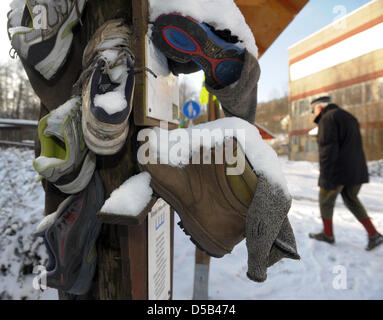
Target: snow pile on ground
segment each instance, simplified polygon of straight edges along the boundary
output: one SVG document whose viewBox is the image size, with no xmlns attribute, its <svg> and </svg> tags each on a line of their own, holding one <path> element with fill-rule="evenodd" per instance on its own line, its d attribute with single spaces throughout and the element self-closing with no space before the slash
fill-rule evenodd
<svg viewBox="0 0 383 320">
<path fill-rule="evenodd" d="M 236 44 L 239 46 L 247 49 L 250 53 L 256 57 L 258 57 L 258 49 L 257 49 L 254 37 L 241 12 L 233 0 L 191 0 L 187 1 L 173 0 L 150 0 L 150 21 L 154 21 L 159 15 L 174 12 L 178 12 L 184 15 L 188 15 L 201 22 L 207 23 L 217 29 L 222 30 L 227 29 L 231 30 L 232 34 L 238 36 L 241 42 Z"/>
<path fill-rule="evenodd" d="M 13 148 L 4 149 L 0 147 L 0 179 L 1 183 L 0 206 L 0 257 L 0 300 L 7 299 L 46 299 L 55 298 L 55 291 L 47 290 L 44 294 L 31 286 L 34 277 L 33 270 L 35 266 L 47 264 L 47 257 L 42 240 L 31 235 L 43 216 L 44 195 L 41 183 L 35 181 L 38 177 L 32 166 L 34 155 L 33 151 Z"/>
<path fill-rule="evenodd" d="M 377 161 L 373 161 L 369 162 L 368 167 L 370 176 L 375 177 L 383 177 L 383 160 L 379 160 Z"/>
</svg>

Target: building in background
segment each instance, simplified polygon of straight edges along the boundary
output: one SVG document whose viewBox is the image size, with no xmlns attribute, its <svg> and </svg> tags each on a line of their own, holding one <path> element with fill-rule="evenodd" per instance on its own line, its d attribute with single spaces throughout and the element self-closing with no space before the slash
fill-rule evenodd
<svg viewBox="0 0 383 320">
<path fill-rule="evenodd" d="M 293 160 L 303 160 L 318 161 L 316 136 L 308 133 L 315 127 L 311 111 L 310 102 L 321 95 L 330 95 L 337 104 L 354 115 L 360 123 L 365 153 L 368 160 L 374 160 L 383 158 L 383 0 L 376 0 L 369 3 L 295 44 L 288 49 L 289 60 L 290 114 L 289 143 L 289 158 Z"/>
</svg>

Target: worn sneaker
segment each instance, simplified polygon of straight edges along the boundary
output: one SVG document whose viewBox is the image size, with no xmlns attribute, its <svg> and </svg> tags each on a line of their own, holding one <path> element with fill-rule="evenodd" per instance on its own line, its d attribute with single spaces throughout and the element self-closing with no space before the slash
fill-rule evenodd
<svg viewBox="0 0 383 320">
<path fill-rule="evenodd" d="M 374 235 L 370 237 L 369 237 L 368 241 L 368 245 L 366 249 L 368 251 L 372 250 L 382 244 L 383 244 L 383 236 L 379 233 L 378 233 Z"/>
<path fill-rule="evenodd" d="M 130 49 L 131 44 L 129 35 L 131 32 L 128 26 L 124 25 L 122 20 L 111 20 L 100 27 L 93 36 L 86 48 L 84 53 L 83 64 L 84 71 L 80 79 L 83 84 L 82 91 L 83 102 L 82 109 L 82 116 L 83 130 L 86 143 L 91 150 L 97 154 L 108 155 L 117 153 L 124 146 L 129 128 L 128 118 L 131 112 L 135 81 L 134 72 L 134 56 Z"/>
<path fill-rule="evenodd" d="M 190 164 L 181 168 L 165 164 L 139 164 L 140 170 L 149 172 L 151 176 L 151 186 L 156 194 L 162 198 L 173 207 L 181 219 L 180 226 L 186 234 L 191 236 L 191 240 L 198 247 L 213 257 L 221 257 L 231 252 L 235 245 L 242 241 L 245 236 L 245 227 L 247 212 L 253 198 L 257 185 L 257 177 L 253 170 L 244 153 L 235 140 L 227 140 L 225 144 L 233 143 L 234 156 L 244 159 L 245 167 L 243 174 L 239 175 L 227 175 L 227 169 L 231 166 L 223 161 L 215 161 L 215 159 L 226 159 L 225 155 L 221 158 L 216 152 L 226 152 L 224 146 L 211 149 L 211 164 L 203 164 L 203 148 L 200 152 L 201 157 L 200 164 Z M 220 162 L 223 164 L 215 164 Z"/>
<path fill-rule="evenodd" d="M 46 217 L 36 230 L 35 234 L 43 237 L 48 252 L 49 260 L 47 267 L 47 286 L 61 290 L 72 294 L 79 295 L 85 294 L 89 290 L 95 273 L 97 260 L 97 253 L 95 245 L 102 225 L 97 221 L 96 214 L 101 208 L 104 202 L 104 192 L 101 180 L 96 171 L 87 188 L 78 194 L 71 196 L 61 204 L 56 212 Z"/>
<path fill-rule="evenodd" d="M 92 176 L 96 166 L 96 155 L 86 147 L 83 136 L 81 126 L 80 99 L 76 96 L 67 102 L 44 117 L 39 122 L 38 129 L 38 133 L 41 145 L 41 153 L 39 157 L 34 160 L 33 165 L 36 171 L 44 178 L 55 185 L 61 191 L 68 194 L 77 193 L 84 189 L 89 182 Z"/>
<path fill-rule="evenodd" d="M 160 51 L 169 59 L 186 65 L 190 71 L 190 66 L 189 62 L 192 61 L 202 69 L 205 73 L 206 79 L 206 83 L 214 89 L 222 88 L 233 83 L 239 79 L 242 70 L 244 59 L 244 50 L 232 43 L 226 41 L 215 34 L 207 24 L 201 23 L 190 17 L 185 17 L 178 13 L 173 13 L 162 15 L 155 20 L 153 27 L 152 34 L 153 42 Z"/>
<path fill-rule="evenodd" d="M 80 20 L 87 0 L 57 0 L 53 1 L 39 0 L 27 0 L 21 21 L 21 25 L 14 25 L 9 19 L 8 28 L 8 33 L 13 47 L 20 57 L 24 59 L 48 80 L 52 79 L 60 68 L 65 62 L 71 47 L 73 36 L 72 30 Z M 42 25 L 36 25 L 37 20 Z"/>
<path fill-rule="evenodd" d="M 334 244 L 335 243 L 335 239 L 336 238 L 327 236 L 324 232 L 321 232 L 316 234 L 312 233 L 309 233 L 309 237 L 316 240 L 326 242 L 330 244 Z"/>
</svg>

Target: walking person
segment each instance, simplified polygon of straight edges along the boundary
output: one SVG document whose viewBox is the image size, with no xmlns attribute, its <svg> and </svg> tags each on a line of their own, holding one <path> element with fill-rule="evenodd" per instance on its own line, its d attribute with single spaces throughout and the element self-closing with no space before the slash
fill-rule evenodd
<svg viewBox="0 0 383 320">
<path fill-rule="evenodd" d="M 322 232 L 316 234 L 310 233 L 309 237 L 316 240 L 334 244 L 335 240 L 333 229 L 333 212 L 337 196 L 341 194 L 343 200 L 345 205 L 364 227 L 368 234 L 368 244 L 365 250 L 371 250 L 383 243 L 383 237 L 376 229 L 362 204 L 358 198 L 358 194 L 363 183 L 369 183 L 368 171 L 362 145 L 362 141 L 359 124 L 356 118 L 348 112 L 331 102 L 331 98 L 327 96 L 323 96 L 312 101 L 312 107 L 315 118 L 314 121 L 318 126 L 318 138 L 320 173 L 318 184 L 320 188 L 319 197 L 320 212 L 324 228 Z"/>
</svg>

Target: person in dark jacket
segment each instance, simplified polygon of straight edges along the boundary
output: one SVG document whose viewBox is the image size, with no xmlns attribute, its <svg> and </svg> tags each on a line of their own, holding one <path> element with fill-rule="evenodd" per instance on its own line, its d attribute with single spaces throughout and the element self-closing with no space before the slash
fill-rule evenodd
<svg viewBox="0 0 383 320">
<path fill-rule="evenodd" d="M 340 192 L 346 206 L 360 222 L 365 228 L 369 237 L 368 245 L 366 250 L 371 250 L 383 243 L 383 237 L 375 228 L 364 207 L 359 200 L 357 196 L 363 183 L 369 182 L 368 170 L 362 144 L 359 124 L 356 118 L 348 112 L 331 102 L 331 98 L 327 96 L 316 99 L 311 103 L 315 117 L 314 121 L 318 126 L 318 134 L 319 156 L 320 172 L 318 184 L 320 188 L 319 197 L 320 211 L 323 222 L 324 228 L 322 232 L 316 234 L 310 233 L 309 237 L 316 240 L 323 241 L 333 244 L 335 242 L 332 219 L 336 199 Z"/>
</svg>

